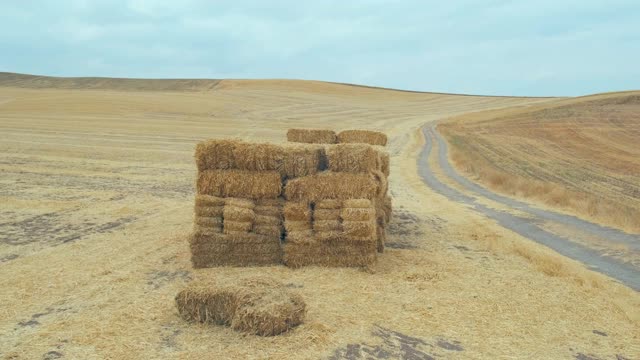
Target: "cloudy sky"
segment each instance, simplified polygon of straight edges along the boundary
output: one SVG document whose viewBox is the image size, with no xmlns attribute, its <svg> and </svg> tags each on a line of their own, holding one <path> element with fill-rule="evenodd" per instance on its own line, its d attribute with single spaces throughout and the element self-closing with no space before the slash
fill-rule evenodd
<svg viewBox="0 0 640 360">
<path fill-rule="evenodd" d="M 513 0 L 454 0 L 450 1 L 394 0 L 252 0 L 216 1 L 194 0 L 168 1 L 135 0 L 35 1 L 3 1 L 0 10 L 0 71 L 62 76 L 91 76 L 165 78 L 290 78 L 323 80 L 427 91 L 504 95 L 575 95 L 640 88 L 640 0 Z"/>
</svg>

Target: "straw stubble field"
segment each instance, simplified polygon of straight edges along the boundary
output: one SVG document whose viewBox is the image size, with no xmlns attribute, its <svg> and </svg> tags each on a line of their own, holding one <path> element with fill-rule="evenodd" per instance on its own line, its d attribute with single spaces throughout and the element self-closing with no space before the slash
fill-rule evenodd
<svg viewBox="0 0 640 360">
<path fill-rule="evenodd" d="M 547 99 L 499 98 L 408 93 L 313 82 L 291 81 L 221 81 L 181 91 L 172 84 L 171 93 L 137 83 L 134 90 L 109 90 L 109 82 L 99 90 L 19 88 L 24 85 L 12 78 L 11 87 L 0 88 L 0 200 L 0 287 L 0 356 L 6 358 L 242 358 L 356 358 L 370 353 L 454 358 L 505 357 L 568 358 L 579 356 L 638 358 L 640 297 L 634 292 L 518 236 L 426 188 L 416 173 L 416 156 L 423 140 L 417 130 L 425 122 L 473 111 L 541 102 Z M 232 137 L 255 141 L 285 142 L 287 127 L 316 127 L 321 122 L 336 130 L 363 128 L 387 132 L 391 156 L 390 187 L 394 200 L 394 213 L 388 228 L 387 248 L 372 270 L 270 267 L 192 269 L 187 238 L 192 228 L 196 173 L 193 155 L 195 144 L 202 139 Z M 187 324 L 179 318 L 173 299 L 186 283 L 200 279 L 209 281 L 268 274 L 303 296 L 307 311 L 305 323 L 278 337 L 243 336 L 229 328 Z M 85 84 L 64 82 L 66 88 Z"/>
</svg>

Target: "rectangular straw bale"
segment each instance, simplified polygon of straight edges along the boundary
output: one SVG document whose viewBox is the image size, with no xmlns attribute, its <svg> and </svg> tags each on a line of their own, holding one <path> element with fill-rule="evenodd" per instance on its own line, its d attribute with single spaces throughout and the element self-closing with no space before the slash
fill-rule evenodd
<svg viewBox="0 0 640 360">
<path fill-rule="evenodd" d="M 342 204 L 342 208 L 369 208 L 373 207 L 372 201 L 369 199 L 345 199 Z"/>
<path fill-rule="evenodd" d="M 341 238 L 342 236 L 342 232 L 341 230 L 339 231 L 334 230 L 330 231 L 316 231 L 314 234 L 316 241 L 321 242 L 329 242 L 334 241 Z"/>
<path fill-rule="evenodd" d="M 283 165 L 286 151 L 282 146 L 274 144 L 264 143 L 259 143 L 237 142 L 232 152 L 234 157 L 235 168 L 243 170 L 258 171 L 280 171 Z"/>
<path fill-rule="evenodd" d="M 265 207 L 280 207 L 284 206 L 285 200 L 284 198 L 280 197 L 278 198 L 271 198 L 273 199 L 268 198 L 256 199 L 255 202 L 256 207 L 260 206 Z"/>
<path fill-rule="evenodd" d="M 369 174 L 336 173 L 327 171 L 316 174 L 316 175 L 298 178 L 288 181 L 285 187 L 285 197 L 291 201 L 305 201 L 316 202 L 326 199 L 336 199 L 341 200 L 353 198 L 365 198 L 372 199 L 377 196 L 378 184 L 375 179 Z"/>
<path fill-rule="evenodd" d="M 313 231 L 309 229 L 304 230 L 288 231 L 286 238 L 286 243 L 303 244 L 316 242 Z"/>
<path fill-rule="evenodd" d="M 315 209 L 340 209 L 342 206 L 342 202 L 341 200 L 331 199 L 325 199 L 323 200 L 317 201 L 315 204 Z"/>
<path fill-rule="evenodd" d="M 309 203 L 305 202 L 287 202 L 284 206 L 283 212 L 284 214 L 284 218 L 288 221 L 303 221 L 310 222 L 312 212 Z"/>
<path fill-rule="evenodd" d="M 319 220 L 313 222 L 313 230 L 316 232 L 324 232 L 329 231 L 340 232 L 342 229 L 342 225 L 340 221 L 338 220 Z"/>
<path fill-rule="evenodd" d="M 189 240 L 190 244 L 202 244 L 225 243 L 232 243 L 255 244 L 270 243 L 278 241 L 278 243 L 280 238 L 250 233 L 246 233 L 238 234 L 239 233 L 227 234 L 218 233 L 212 234 L 206 234 L 195 232 L 191 234 Z"/>
<path fill-rule="evenodd" d="M 381 170 L 380 155 L 372 146 L 365 144 L 339 144 L 328 146 L 326 150 L 327 161 L 329 170 L 336 172 L 365 173 L 377 170 Z"/>
<path fill-rule="evenodd" d="M 290 142 L 304 143 L 327 144 L 335 144 L 337 141 L 337 137 L 336 133 L 332 130 L 314 129 L 289 129 L 287 132 L 287 141 Z"/>
<path fill-rule="evenodd" d="M 255 219 L 256 215 L 252 209 L 243 208 L 234 206 L 224 205 L 223 216 L 226 227 L 226 222 L 247 222 L 252 223 Z"/>
<path fill-rule="evenodd" d="M 376 219 L 376 213 L 375 209 L 371 207 L 369 208 L 348 208 L 346 207 L 341 210 L 340 215 L 341 219 L 345 221 L 370 221 Z"/>
<path fill-rule="evenodd" d="M 320 209 L 316 208 L 313 212 L 313 217 L 314 221 L 329 220 L 339 220 L 340 218 L 340 214 L 341 210 L 339 209 Z"/>
<path fill-rule="evenodd" d="M 280 238 L 282 236 L 283 230 L 283 226 L 281 225 L 264 225 L 254 224 L 253 232 L 256 234 Z"/>
<path fill-rule="evenodd" d="M 326 168 L 326 154 L 323 146 L 319 145 L 288 145 L 284 147 L 285 154 L 281 169 L 282 175 L 288 178 L 293 178 L 312 175 Z"/>
<path fill-rule="evenodd" d="M 280 218 L 271 216 L 259 215 L 255 215 L 254 224 L 255 225 L 266 225 L 277 226 L 281 225 L 282 222 Z"/>
<path fill-rule="evenodd" d="M 225 220 L 223 224 L 223 234 L 238 233 L 246 233 L 250 232 L 253 227 L 253 223 L 246 221 L 229 221 Z"/>
<path fill-rule="evenodd" d="M 250 209 L 254 209 L 255 207 L 255 201 L 251 199 L 239 198 L 227 197 L 229 198 L 225 198 L 225 206 L 235 207 L 239 208 Z"/>
<path fill-rule="evenodd" d="M 217 140 L 214 139 L 201 142 L 196 145 L 195 154 L 195 158 L 198 171 L 211 170 L 218 169 L 222 170 L 227 169 L 233 169 L 236 165 L 234 159 L 234 148 L 242 142 L 235 140 Z"/>
<path fill-rule="evenodd" d="M 374 239 L 376 235 L 376 225 L 375 221 L 343 221 L 342 224 L 345 237 L 352 239 L 365 239 L 369 238 Z"/>
<path fill-rule="evenodd" d="M 205 170 L 199 174 L 197 182 L 197 190 L 199 194 L 212 195 L 222 197 L 235 197 L 259 199 L 262 198 L 277 198 L 283 189 L 279 172 L 271 171 L 254 172 L 243 170 Z"/>
<path fill-rule="evenodd" d="M 203 225 L 194 224 L 193 231 L 194 234 L 199 235 L 205 235 L 210 236 L 220 234 L 222 233 L 222 224 L 219 225 L 214 227 L 210 226 L 201 226 Z"/>
<path fill-rule="evenodd" d="M 224 220 L 220 217 L 207 217 L 197 216 L 195 219 L 194 223 L 201 226 L 206 227 L 221 227 Z"/>
<path fill-rule="evenodd" d="M 192 255 L 191 259 L 193 268 L 209 268 L 223 266 L 241 267 L 256 266 L 270 266 L 280 264 L 282 261 L 282 252 L 271 252 L 273 253 L 259 254 L 248 254 L 225 253 L 221 254 L 217 253 L 205 253 L 196 255 Z"/>
<path fill-rule="evenodd" d="M 312 225 L 311 221 L 303 221 L 285 220 L 284 222 L 284 226 L 287 232 L 289 233 L 295 231 L 311 230 L 312 229 Z"/>
<path fill-rule="evenodd" d="M 285 244 L 283 260 L 287 266 L 295 268 L 305 266 L 350 267 L 365 267 L 374 264 L 376 260 L 376 250 L 375 246 L 352 246 L 344 247 L 328 246 L 323 243 L 316 243 L 300 244 L 293 243 L 289 244 Z"/>
<path fill-rule="evenodd" d="M 387 137 L 384 133 L 375 131 L 363 130 L 344 130 L 337 135 L 338 141 L 340 143 L 364 143 L 372 145 L 386 146 L 387 142 Z"/>
<path fill-rule="evenodd" d="M 195 199 L 195 206 L 198 207 L 214 207 L 223 206 L 225 203 L 225 199 L 220 197 L 208 195 L 198 194 L 196 194 Z"/>
<path fill-rule="evenodd" d="M 222 217 L 224 207 L 222 206 L 196 206 L 194 210 L 196 216 L 213 217 Z"/>
<path fill-rule="evenodd" d="M 281 219 L 283 215 L 282 212 L 283 211 L 282 207 L 276 206 L 265 206 L 257 205 L 254 209 L 255 214 L 257 215 L 273 217 Z"/>
</svg>

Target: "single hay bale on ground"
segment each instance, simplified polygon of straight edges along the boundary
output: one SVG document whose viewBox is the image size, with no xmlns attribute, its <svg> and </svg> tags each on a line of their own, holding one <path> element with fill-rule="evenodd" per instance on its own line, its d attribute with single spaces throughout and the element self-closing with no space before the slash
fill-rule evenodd
<svg viewBox="0 0 640 360">
<path fill-rule="evenodd" d="M 267 171 L 257 172 L 242 170 L 207 170 L 200 172 L 197 182 L 197 190 L 199 194 L 211 195 L 221 197 L 236 197 L 257 199 L 264 198 L 277 198 L 280 194 L 282 190 L 282 186 L 280 174 L 274 171 Z"/>
<path fill-rule="evenodd" d="M 345 221 L 370 221 L 376 219 L 376 211 L 373 207 L 365 208 L 352 208 L 344 207 L 340 212 L 340 218 Z"/>
<path fill-rule="evenodd" d="M 336 172 L 365 173 L 373 171 L 378 171 L 382 169 L 380 161 L 381 154 L 371 146 L 366 144 L 338 144 L 327 147 L 326 152 L 328 166 L 328 170 Z"/>
<path fill-rule="evenodd" d="M 287 141 L 290 142 L 306 143 L 323 144 L 335 144 L 337 141 L 337 137 L 336 133 L 332 130 L 312 129 L 289 129 L 287 132 Z"/>
<path fill-rule="evenodd" d="M 344 130 L 337 135 L 339 143 L 364 143 L 372 145 L 386 146 L 387 142 L 387 137 L 384 133 L 375 131 L 363 130 Z"/>
<path fill-rule="evenodd" d="M 226 223 L 231 221 L 238 222 L 246 222 L 253 223 L 256 216 L 253 209 L 248 208 L 244 208 L 233 206 L 225 205 L 223 212 L 223 216 L 225 225 L 226 227 Z"/>
<path fill-rule="evenodd" d="M 315 209 L 340 209 L 342 206 L 342 202 L 341 200 L 331 199 L 325 199 L 323 200 L 317 201 L 315 204 Z"/>
<path fill-rule="evenodd" d="M 313 212 L 313 217 L 314 221 L 331 220 L 339 220 L 340 218 L 340 214 L 341 210 L 339 209 L 328 209 L 316 208 Z"/>
<path fill-rule="evenodd" d="M 283 211 L 285 220 L 290 221 L 300 221 L 311 222 L 311 208 L 308 202 L 287 202 L 284 207 Z"/>
<path fill-rule="evenodd" d="M 271 336 L 280 334 L 302 323 L 306 314 L 306 305 L 301 296 L 293 292 L 282 283 L 268 278 L 247 278 L 236 283 L 219 281 L 195 282 L 177 294 L 175 299 L 177 308 L 181 317 L 188 321 L 231 326 L 236 331 L 263 336 Z"/>
<path fill-rule="evenodd" d="M 195 199 L 195 206 L 198 207 L 219 207 L 224 205 L 225 203 L 225 199 L 220 197 L 208 195 L 198 194 L 196 194 Z"/>
<path fill-rule="evenodd" d="M 234 140 L 216 140 L 212 139 L 201 142 L 196 145 L 195 156 L 196 163 L 199 173 L 205 170 L 218 169 L 223 170 L 228 169 L 232 169 L 236 166 L 235 162 L 234 149 L 242 141 Z"/>
<path fill-rule="evenodd" d="M 285 196 L 289 201 L 308 202 L 318 202 L 325 199 L 333 199 L 342 200 L 354 198 L 363 198 L 372 199 L 376 198 L 379 186 L 375 178 L 369 174 L 360 173 L 356 174 L 350 173 L 338 173 L 328 171 L 309 176 L 295 179 L 288 181 L 285 187 Z"/>
<path fill-rule="evenodd" d="M 225 219 L 223 223 L 223 231 L 225 234 L 236 233 L 249 233 L 253 227 L 253 223 L 249 221 L 234 221 Z"/>
</svg>

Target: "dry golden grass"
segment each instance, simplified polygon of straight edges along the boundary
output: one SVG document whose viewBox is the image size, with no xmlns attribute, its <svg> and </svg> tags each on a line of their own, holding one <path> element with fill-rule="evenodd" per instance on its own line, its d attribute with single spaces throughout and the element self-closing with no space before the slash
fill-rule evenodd
<svg viewBox="0 0 640 360">
<path fill-rule="evenodd" d="M 583 217 L 631 232 L 640 233 L 640 148 L 637 143 L 640 136 L 640 124 L 636 121 L 640 110 L 640 92 L 629 92 L 563 100 L 547 104 L 525 108 L 482 112 L 453 118 L 438 127 L 451 145 L 451 158 L 459 169 L 495 190 L 506 194 L 530 199 L 571 212 Z"/>
<path fill-rule="evenodd" d="M 350 344 L 383 348 L 396 355 L 404 345 L 397 333 L 421 339 L 411 350 L 454 358 L 570 358 L 582 353 L 610 359 L 617 354 L 630 358 L 640 358 L 640 295 L 545 249 L 428 190 L 417 175 L 415 158 L 421 141 L 416 130 L 425 122 L 471 111 L 549 101 L 544 99 L 501 98 L 405 93 L 305 81 L 220 81 L 212 92 L 166 92 L 0 88 L 0 217 L 0 288 L 0 357 L 28 359 L 59 356 L 84 359 L 205 358 L 318 359 L 343 351 Z M 192 230 L 195 174 L 194 144 L 208 137 L 283 142 L 288 127 L 314 128 L 321 121 L 339 130 L 359 128 L 384 131 L 389 137 L 388 150 L 391 156 L 390 188 L 394 199 L 394 217 L 389 225 L 388 247 L 369 272 L 350 269 L 268 267 L 192 269 L 187 236 Z M 217 280 L 267 274 L 302 294 L 309 311 L 304 323 L 279 337 L 242 336 L 230 328 L 188 324 L 179 318 L 173 298 L 191 280 Z M 440 341 L 459 342 L 464 351 L 452 351 L 436 346 Z M 593 330 L 606 332 L 608 336 L 594 335 Z"/>
</svg>

